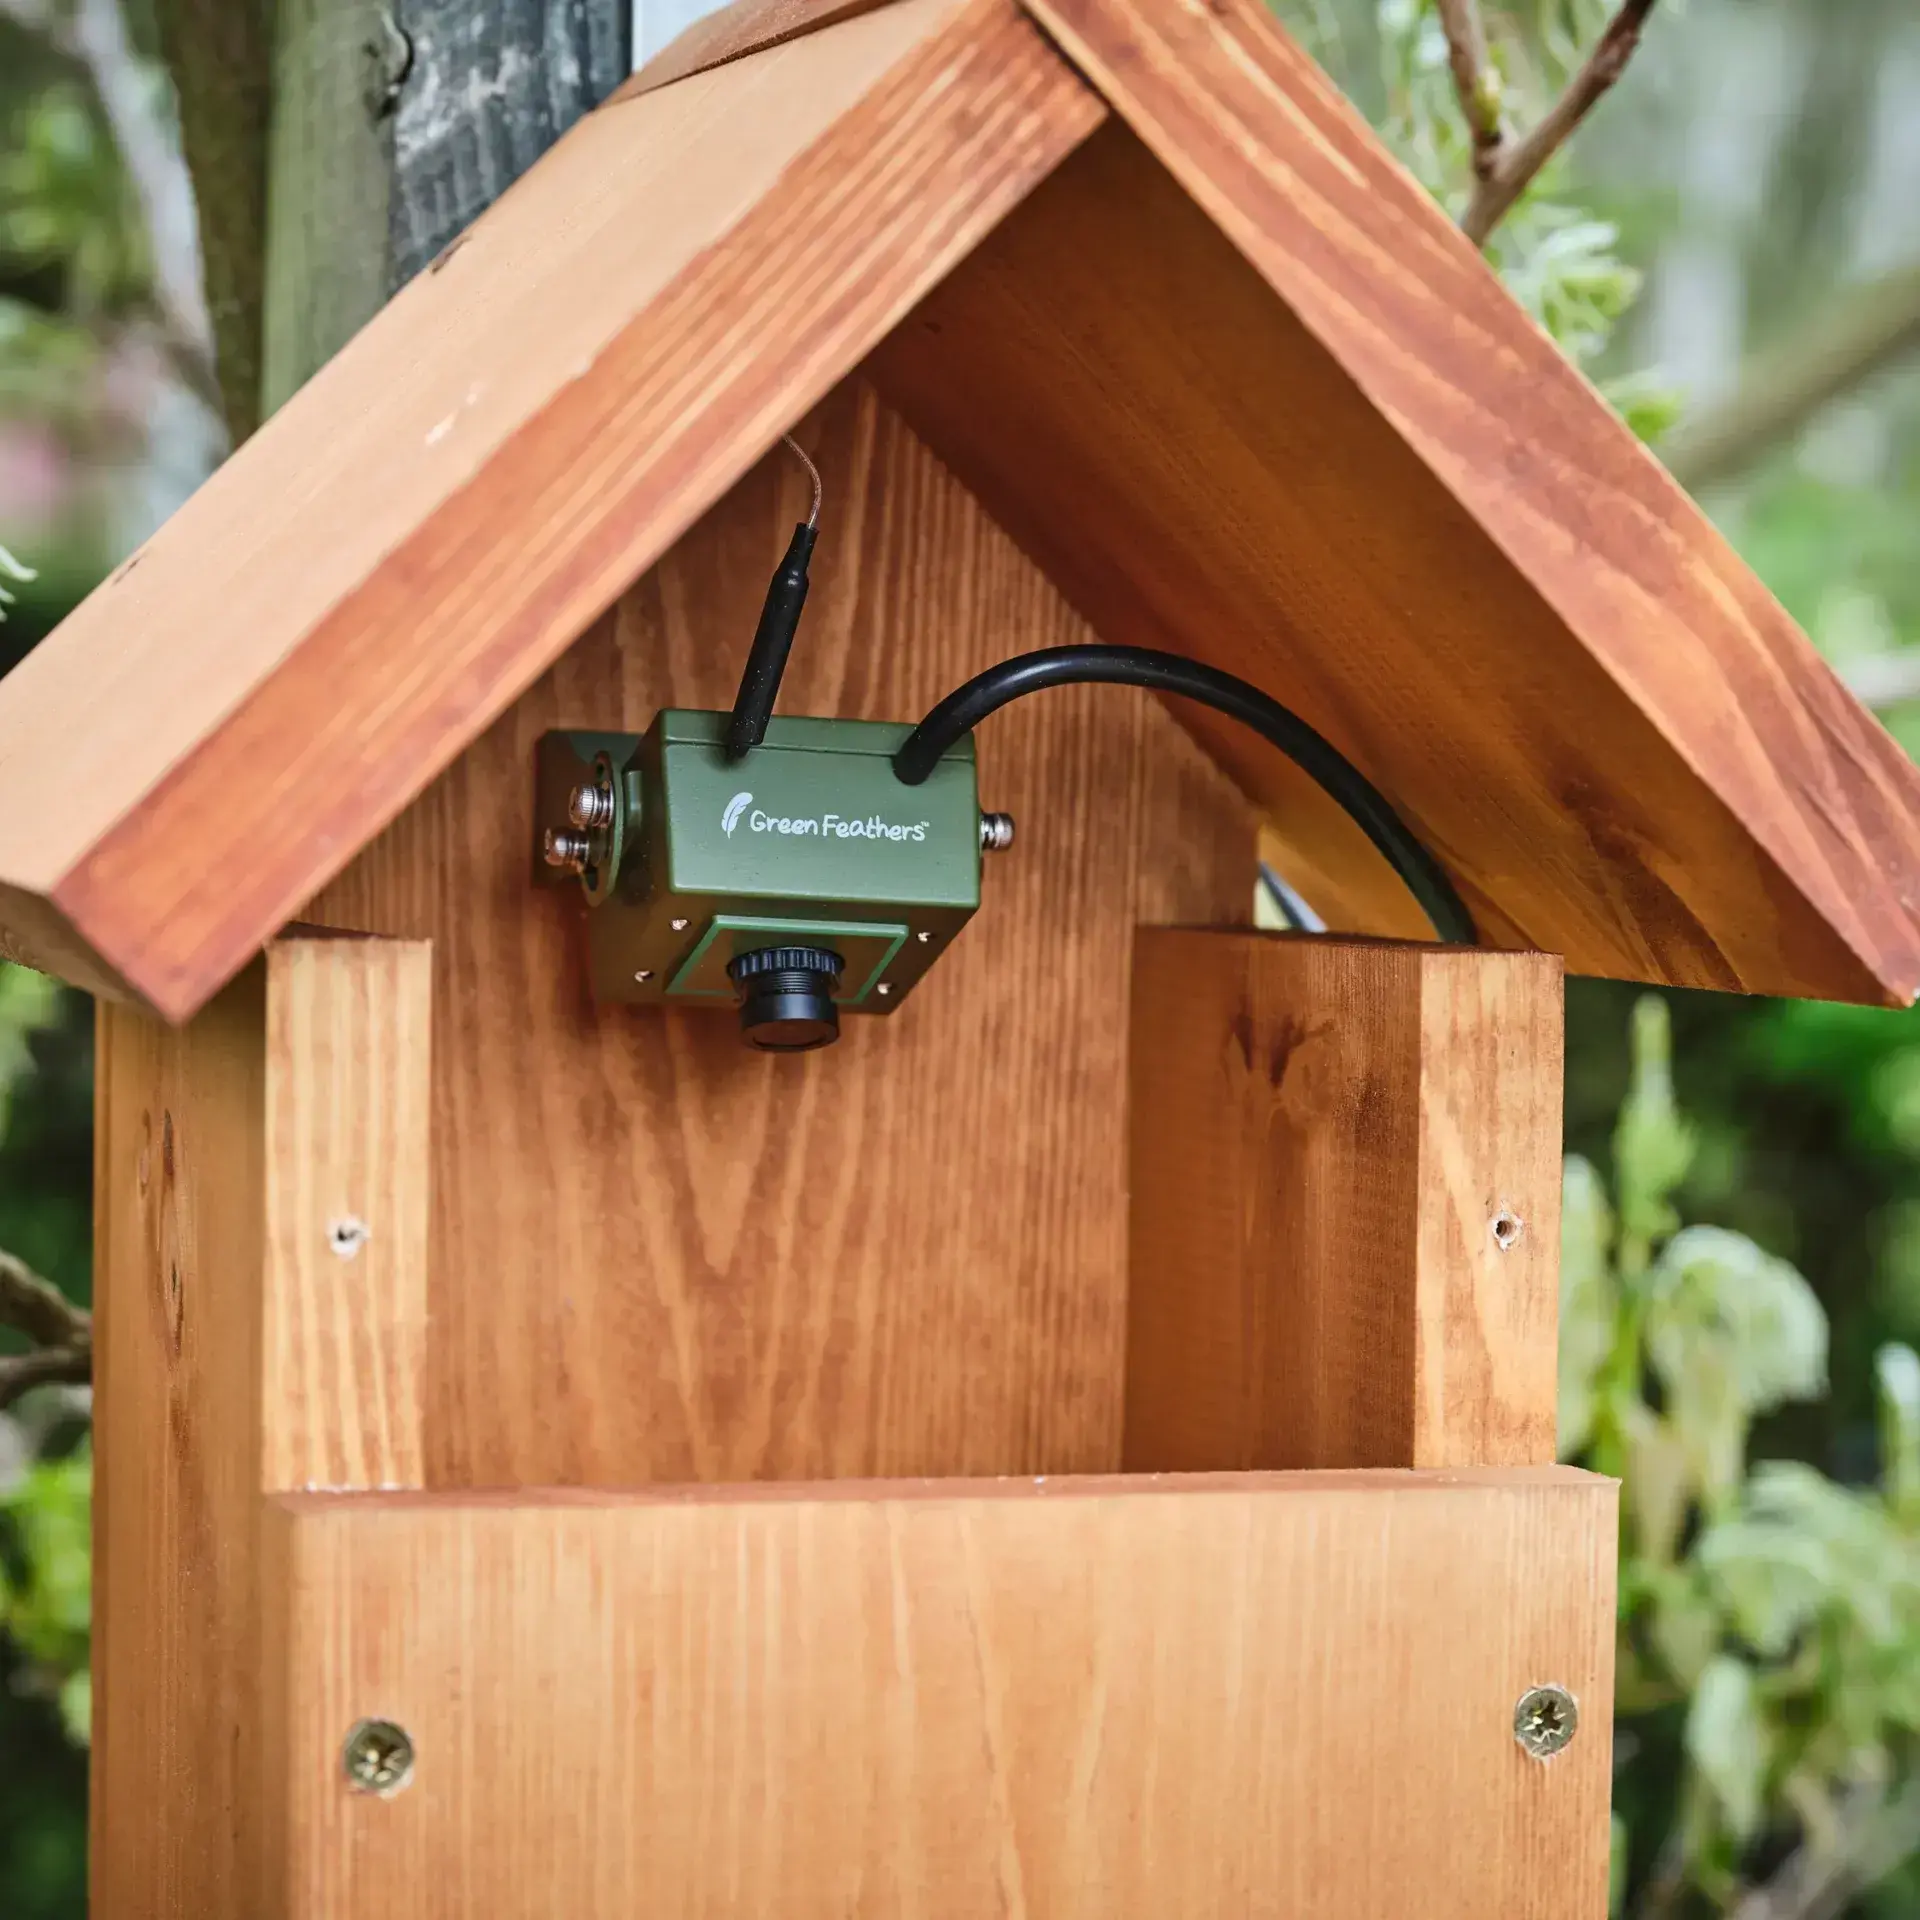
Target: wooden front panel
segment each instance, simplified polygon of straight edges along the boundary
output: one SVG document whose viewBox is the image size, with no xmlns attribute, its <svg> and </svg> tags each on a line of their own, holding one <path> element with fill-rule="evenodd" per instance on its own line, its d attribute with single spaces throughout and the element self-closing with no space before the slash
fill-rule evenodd
<svg viewBox="0 0 1920 1920">
<path fill-rule="evenodd" d="M 649 1498 L 291 1500 L 275 1514 L 290 1696 L 281 1737 L 287 1820 L 277 1883 L 288 1920 L 373 1912 L 515 1920 L 764 1915 L 793 1920 L 1252 1915 L 1272 1920 L 1599 1920 L 1606 1910 L 1615 1487 L 1566 1469 L 1433 1476 L 1384 1474 L 755 1490 Z M 416 1747 L 415 1782 L 390 1800 L 352 1793 L 339 1767 L 343 1736 L 364 1715 L 398 1720 Z M 1546 1681 L 1571 1689 L 1584 1712 L 1572 1745 L 1544 1763 L 1515 1745 L 1515 1702 Z"/>
<path fill-rule="evenodd" d="M 1134 1471 L 1544 1465 L 1554 1459 L 1563 1057 L 1561 968 L 1558 958 L 1352 940 L 1158 928 L 1139 934 L 1131 1028 L 1132 1252 L 1124 1464 Z"/>
<path fill-rule="evenodd" d="M 1146 695 L 1108 687 L 1064 690 L 1015 706 L 982 731 L 983 803 L 1019 817 L 1017 847 L 988 863 L 983 910 L 898 1017 L 852 1020 L 834 1050 L 787 1061 L 747 1053 L 725 1014 L 595 1010 L 586 994 L 582 904 L 529 882 L 534 742 L 555 725 L 641 730 L 659 705 L 728 705 L 771 569 L 807 499 L 799 467 L 777 450 L 322 897 L 309 918 L 434 941 L 430 1323 L 423 1417 L 427 1480 L 442 1487 L 1111 1469 L 1118 1463 L 1125 1280 L 1126 1026 L 1133 928 L 1140 919 L 1245 923 L 1252 902 L 1252 822 L 1239 795 Z M 1014 650 L 1089 637 L 1055 592 L 891 414 L 854 386 L 801 429 L 827 484 L 814 587 L 781 709 L 869 718 L 913 717 L 965 677 Z"/>
</svg>

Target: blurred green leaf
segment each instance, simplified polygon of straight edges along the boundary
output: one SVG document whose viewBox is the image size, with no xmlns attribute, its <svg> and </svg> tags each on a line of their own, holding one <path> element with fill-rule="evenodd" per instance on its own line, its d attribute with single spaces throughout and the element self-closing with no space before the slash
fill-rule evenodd
<svg viewBox="0 0 1920 1920">
<path fill-rule="evenodd" d="M 1672 1077 L 1670 1016 L 1663 998 L 1647 994 L 1635 1006 L 1631 1039 L 1632 1076 L 1613 1139 L 1620 1234 L 1619 1258 L 1622 1275 L 1636 1283 L 1650 1263 L 1654 1246 L 1671 1234 L 1679 1220 L 1670 1201 L 1692 1163 L 1695 1141 L 1675 1105 Z"/>
<path fill-rule="evenodd" d="M 1920 1522 L 1920 1355 L 1904 1344 L 1890 1343 L 1882 1348 L 1876 1358 L 1883 1481 L 1890 1504 L 1905 1524 Z"/>
<path fill-rule="evenodd" d="M 1750 1838 L 1760 1824 L 1768 1740 L 1756 1703 L 1753 1671 L 1744 1663 L 1729 1655 L 1714 1660 L 1702 1675 L 1689 1708 L 1685 1735 L 1687 1754 L 1712 1793 L 1730 1830 L 1740 1839 Z"/>
<path fill-rule="evenodd" d="M 1592 1435 L 1597 1382 L 1616 1340 L 1617 1305 L 1611 1267 L 1612 1215 L 1601 1179 L 1590 1163 L 1574 1155 L 1567 1160 L 1563 1179 L 1558 1406 L 1560 1450 L 1566 1454 L 1580 1451 Z"/>
</svg>

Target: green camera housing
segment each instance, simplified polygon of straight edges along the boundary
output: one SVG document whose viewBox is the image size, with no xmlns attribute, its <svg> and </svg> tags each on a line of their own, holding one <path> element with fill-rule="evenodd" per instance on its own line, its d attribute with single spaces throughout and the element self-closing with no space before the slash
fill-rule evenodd
<svg viewBox="0 0 1920 1920">
<path fill-rule="evenodd" d="M 592 988 L 598 1002 L 732 1008 L 739 996 L 728 966 L 739 955 L 767 948 L 829 949 L 843 960 L 831 994 L 840 1011 L 885 1014 L 895 1010 L 978 909 L 983 829 L 972 740 L 957 743 L 922 785 L 906 786 L 893 771 L 892 757 L 912 729 L 904 724 L 798 717 L 773 718 L 762 743 L 738 761 L 724 752 L 728 714 L 668 708 L 641 735 L 562 731 L 544 736 L 539 748 L 535 872 L 547 884 L 580 884 L 587 897 Z"/>
</svg>

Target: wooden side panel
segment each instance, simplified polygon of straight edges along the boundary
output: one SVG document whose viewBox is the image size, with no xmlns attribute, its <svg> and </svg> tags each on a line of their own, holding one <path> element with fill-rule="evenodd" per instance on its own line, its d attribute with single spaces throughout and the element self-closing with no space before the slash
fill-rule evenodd
<svg viewBox="0 0 1920 1920">
<path fill-rule="evenodd" d="M 328 937 L 281 944 L 180 1031 L 136 1009 L 103 1005 L 98 1022 L 96 1212 L 97 1320 L 92 1911 L 148 1920 L 254 1920 L 272 1802 L 262 1716 L 276 1711 L 277 1658 L 264 1650 L 278 1600 L 262 1574 L 261 1497 L 277 1488 L 417 1485 L 420 1453 L 417 1390 L 425 1302 L 427 953 L 423 947 Z M 350 1257 L 333 1252 L 328 1228 L 354 1218 L 370 1230 Z"/>
<path fill-rule="evenodd" d="M 987 865 L 983 910 L 898 1017 L 852 1020 L 834 1050 L 789 1061 L 748 1054 L 725 1016 L 593 1008 L 585 993 L 584 908 L 574 894 L 533 888 L 528 868 L 534 743 L 554 725 L 641 729 L 659 706 L 726 704 L 770 573 L 807 498 L 798 464 L 777 452 L 310 908 L 309 918 L 434 941 L 435 1000 L 427 1475 L 437 1487 L 1106 1470 L 1118 1465 L 1125 1279 L 1125 1008 L 1137 918 L 1243 923 L 1252 905 L 1252 822 L 1241 796 L 1151 700 L 1124 689 L 1079 688 L 1018 704 L 982 730 L 983 802 L 1019 817 L 1017 846 Z M 972 501 L 865 389 L 847 388 L 800 431 L 826 476 L 824 531 L 782 710 L 879 718 L 914 713 L 1014 645 L 1068 644 L 1088 632 Z"/>
<path fill-rule="evenodd" d="M 255 1911 L 259 1797 L 258 1693 L 259 1317 L 264 1181 L 264 970 L 254 967 L 181 1033 L 130 1007 L 100 1007 L 96 1088 L 96 1288 L 94 1717 L 91 1802 L 91 1911 L 143 1920 L 226 1920 Z"/>
<path fill-rule="evenodd" d="M 1545 1464 L 1557 1456 L 1557 1350 L 1563 1166 L 1564 982 L 1558 955 L 1420 954 L 1414 1274 L 1415 1335 L 1412 1466 Z"/>
<path fill-rule="evenodd" d="M 1558 959 L 1309 938 L 1144 930 L 1137 946 L 1133 1004 L 1131 1249 L 1124 1458 L 1132 1470 L 1538 1464 L 1554 1455 L 1562 1053 L 1561 979 Z"/>
<path fill-rule="evenodd" d="M 429 1110 L 431 952 L 424 942 L 296 938 L 269 949 L 266 1124 L 266 1282 L 263 1294 L 263 1485 L 275 1489 L 415 1487 L 423 1484 L 422 1391 L 427 1358 Z"/>
<path fill-rule="evenodd" d="M 1270 1920 L 1598 1920 L 1606 1912 L 1615 1487 L 1553 1468 L 1542 1472 L 807 1489 L 650 1501 L 292 1501 L 281 1509 L 293 1695 L 285 1732 L 289 1828 L 279 1879 L 289 1920 L 394 1911 L 526 1920 L 737 1915 L 799 1920 L 1260 1915 Z M 415 1784 L 385 1802 L 350 1793 L 338 1765 L 345 1730 L 369 1713 L 403 1723 L 418 1751 Z M 1573 1744 L 1545 1764 L 1523 1755 L 1511 1732 L 1516 1699 L 1543 1681 L 1567 1686 L 1585 1711 Z"/>
<path fill-rule="evenodd" d="M 1254 0 L 1063 0 L 1037 9 L 1122 109 L 939 285 L 871 361 L 881 390 L 1109 641 L 1172 648 L 1244 675 L 1296 709 L 1369 773 L 1459 881 L 1487 944 L 1563 952 L 1572 970 L 1709 987 L 1906 1003 L 1920 984 L 1920 887 L 1891 881 L 1920 867 L 1920 776 L 1724 544 Z M 1195 729 L 1270 811 L 1291 849 L 1287 874 L 1336 926 L 1374 934 L 1426 934 L 1404 890 L 1353 825 L 1291 766 L 1225 722 Z"/>
</svg>

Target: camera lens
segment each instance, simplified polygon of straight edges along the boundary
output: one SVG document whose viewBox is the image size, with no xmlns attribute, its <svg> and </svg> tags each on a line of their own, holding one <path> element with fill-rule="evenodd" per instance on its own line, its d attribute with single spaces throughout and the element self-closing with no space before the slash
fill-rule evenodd
<svg viewBox="0 0 1920 1920">
<path fill-rule="evenodd" d="M 830 950 L 805 947 L 768 947 L 737 955 L 728 965 L 728 973 L 740 993 L 740 1030 L 750 1046 L 762 1051 L 801 1052 L 828 1045 L 839 1037 L 838 1011 L 832 993 L 843 966 L 842 957 Z"/>
</svg>

